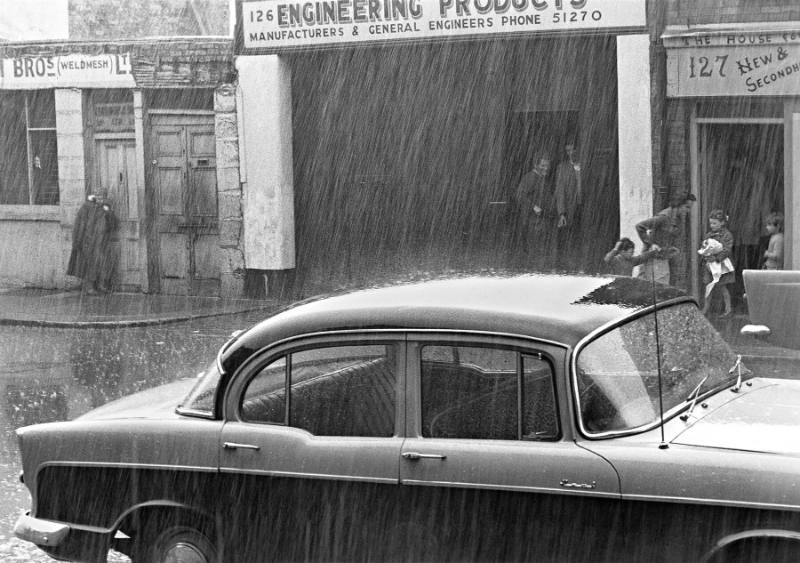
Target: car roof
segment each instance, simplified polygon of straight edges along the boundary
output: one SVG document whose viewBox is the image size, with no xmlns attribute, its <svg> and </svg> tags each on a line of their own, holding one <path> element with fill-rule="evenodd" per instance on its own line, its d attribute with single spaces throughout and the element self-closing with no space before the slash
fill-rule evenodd
<svg viewBox="0 0 800 563">
<path fill-rule="evenodd" d="M 679 299 L 692 300 L 681 290 L 632 278 L 608 276 L 603 277 L 547 274 L 491 275 L 456 277 L 366 289 L 312 299 L 300 303 L 261 322 L 239 337 L 224 353 L 222 359 L 226 372 L 236 368 L 247 356 L 271 343 L 304 334 L 333 331 L 373 329 L 480 331 L 533 337 L 572 346 L 600 326 L 625 318 L 653 305 L 654 299 L 659 303 Z"/>
</svg>

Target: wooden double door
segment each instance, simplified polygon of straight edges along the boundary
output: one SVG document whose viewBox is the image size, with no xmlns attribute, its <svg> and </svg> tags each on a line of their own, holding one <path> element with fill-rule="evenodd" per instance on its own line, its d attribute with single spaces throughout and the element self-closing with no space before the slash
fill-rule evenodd
<svg viewBox="0 0 800 563">
<path fill-rule="evenodd" d="M 218 296 L 220 287 L 218 206 L 217 193 L 215 135 L 213 114 L 201 115 L 151 115 L 150 142 L 150 189 L 148 195 L 148 208 L 153 221 L 148 242 L 150 259 L 148 273 L 151 290 L 166 294 Z"/>
</svg>

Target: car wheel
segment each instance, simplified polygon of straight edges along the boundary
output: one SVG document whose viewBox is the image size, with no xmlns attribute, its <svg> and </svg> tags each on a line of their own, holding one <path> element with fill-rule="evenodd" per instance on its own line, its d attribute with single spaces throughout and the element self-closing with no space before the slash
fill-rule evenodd
<svg viewBox="0 0 800 563">
<path fill-rule="evenodd" d="M 131 560 L 135 563 L 215 563 L 217 559 L 217 550 L 211 538 L 204 533 L 189 526 L 175 525 L 156 533 L 143 534 L 134 549 L 134 555 Z"/>
</svg>

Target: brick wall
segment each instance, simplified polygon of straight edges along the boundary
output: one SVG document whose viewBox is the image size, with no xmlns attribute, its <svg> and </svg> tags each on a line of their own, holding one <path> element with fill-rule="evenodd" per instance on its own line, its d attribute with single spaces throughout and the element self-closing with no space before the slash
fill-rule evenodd
<svg viewBox="0 0 800 563">
<path fill-rule="evenodd" d="M 144 2 L 132 2 L 128 0 L 69 0 L 69 38 L 78 40 L 99 39 L 115 40 L 123 38 L 187 36 L 213 35 L 220 36 L 228 34 L 229 18 L 228 0 L 148 0 Z"/>
<path fill-rule="evenodd" d="M 720 24 L 738 22 L 775 22 L 796 21 L 800 20 L 800 3 L 796 0 L 655 0 L 665 4 L 667 25 L 682 25 Z"/>
</svg>

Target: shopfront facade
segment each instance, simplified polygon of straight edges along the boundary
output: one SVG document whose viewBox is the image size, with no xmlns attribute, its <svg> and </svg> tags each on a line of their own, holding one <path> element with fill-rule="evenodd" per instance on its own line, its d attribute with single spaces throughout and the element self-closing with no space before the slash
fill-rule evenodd
<svg viewBox="0 0 800 563">
<path fill-rule="evenodd" d="M 517 2 L 368 2 L 343 0 L 326 2 L 240 2 L 237 6 L 237 55 L 244 218 L 245 260 L 248 270 L 290 273 L 300 291 L 312 292 L 316 286 L 366 282 L 396 275 L 454 270 L 559 268 L 589 272 L 602 270 L 602 257 L 621 233 L 632 236 L 635 221 L 652 214 L 653 183 L 651 91 L 652 43 L 647 30 L 647 3 L 643 0 L 615 2 L 592 0 Z M 514 236 L 519 214 L 514 190 L 542 154 L 551 158 L 549 198 L 559 163 L 567 162 L 566 143 L 576 144 L 582 183 L 581 222 L 568 241 L 559 241 L 555 217 L 530 248 Z"/>
<path fill-rule="evenodd" d="M 673 190 L 690 190 L 699 199 L 691 220 L 691 248 L 697 249 L 708 226 L 708 214 L 715 209 L 722 209 L 729 216 L 729 227 L 735 237 L 734 262 L 737 270 L 761 268 L 768 238 L 764 220 L 772 211 L 785 215 L 785 269 L 800 268 L 800 126 L 800 7 L 794 2 L 771 0 L 755 7 L 753 3 L 730 0 L 726 2 L 666 2 L 659 34 L 666 62 L 662 79 L 666 95 L 664 115 L 664 161 Z M 701 268 L 695 252 L 686 284 L 699 295 Z M 735 300 L 743 305 L 741 273 L 732 291 Z"/>
<path fill-rule="evenodd" d="M 4 128 L 0 135 L 0 281 L 5 287 L 75 288 L 80 281 L 66 275 L 76 213 L 89 194 L 105 192 L 117 219 L 108 277 L 112 290 L 205 295 L 241 295 L 244 275 L 240 235 L 241 217 L 237 131 L 231 39 L 206 37 L 154 40 L 18 43 L 0 45 L 0 115 Z"/>
</svg>

